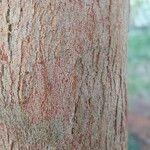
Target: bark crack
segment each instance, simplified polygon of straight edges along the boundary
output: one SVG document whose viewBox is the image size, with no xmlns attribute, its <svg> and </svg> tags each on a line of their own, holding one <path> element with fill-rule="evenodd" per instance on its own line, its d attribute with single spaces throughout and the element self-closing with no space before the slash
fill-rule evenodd
<svg viewBox="0 0 150 150">
<path fill-rule="evenodd" d="M 71 131 L 72 136 L 74 133 L 75 127 L 74 129 L 74 124 L 77 123 L 77 115 L 79 104 L 80 97 L 79 95 L 77 102 L 76 104 L 75 102 L 74 112 L 73 117 L 72 121 L 73 120 L 72 128 Z"/>
<path fill-rule="evenodd" d="M 11 38 L 12 26 L 10 22 L 10 9 L 9 0 L 8 1 L 8 7 L 6 15 L 6 20 L 8 27 L 8 35 L 7 39 L 8 45 L 8 49 L 10 52 L 10 60 L 12 60 L 12 55 L 11 42 Z"/>
<path fill-rule="evenodd" d="M 2 98 L 4 103 L 4 107 L 6 107 L 6 103 L 5 98 L 6 100 L 5 95 L 5 89 L 4 84 L 2 78 L 4 74 L 4 65 L 2 65 L 2 70 L 1 68 L 2 73 L 1 80 L 1 86 L 2 90 L 1 93 L 3 98 Z"/>
</svg>

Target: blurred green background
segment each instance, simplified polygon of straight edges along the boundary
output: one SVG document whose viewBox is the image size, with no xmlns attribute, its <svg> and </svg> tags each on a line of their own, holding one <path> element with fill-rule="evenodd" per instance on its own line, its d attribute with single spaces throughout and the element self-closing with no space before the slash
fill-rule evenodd
<svg viewBox="0 0 150 150">
<path fill-rule="evenodd" d="M 150 77 L 149 79 L 150 71 L 150 34 L 149 30 L 145 30 L 143 31 L 130 31 L 128 40 L 128 92 L 130 98 L 131 98 L 140 94 L 148 94 L 149 96 L 150 86 Z"/>
<path fill-rule="evenodd" d="M 129 118 L 133 118 L 129 120 L 129 131 L 128 146 L 128 150 L 150 150 L 150 95 L 150 0 L 130 0 L 130 21 L 128 39 L 128 86 L 129 108 Z M 141 124 L 140 121 L 145 123 Z"/>
</svg>

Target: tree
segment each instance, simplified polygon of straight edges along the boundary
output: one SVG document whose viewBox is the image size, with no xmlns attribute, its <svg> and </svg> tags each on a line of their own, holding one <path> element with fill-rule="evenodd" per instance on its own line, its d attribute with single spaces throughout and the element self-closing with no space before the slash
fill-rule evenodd
<svg viewBox="0 0 150 150">
<path fill-rule="evenodd" d="M 99 0 L 54 0 L 1 0 L 1 5 L 0 18 L 1 22 L 0 29 L 0 83 L 0 150 L 49 150 L 53 149 L 76 150 L 117 150 L 126 149 L 127 134 L 126 105 L 127 107 L 126 88 L 126 47 L 128 11 L 128 5 L 126 0 L 109 0 L 105 1 Z"/>
</svg>

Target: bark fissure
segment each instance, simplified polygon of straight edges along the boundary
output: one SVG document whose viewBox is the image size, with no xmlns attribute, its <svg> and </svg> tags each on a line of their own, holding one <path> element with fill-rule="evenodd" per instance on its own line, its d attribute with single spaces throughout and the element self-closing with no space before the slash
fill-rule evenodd
<svg viewBox="0 0 150 150">
<path fill-rule="evenodd" d="M 7 31 L 8 35 L 8 39 L 7 37 L 8 45 L 8 49 L 10 53 L 10 60 L 12 60 L 12 55 L 11 42 L 11 38 L 12 26 L 10 20 L 10 6 L 9 2 L 10 4 L 9 0 L 6 2 L 8 2 L 8 6 L 6 7 L 8 7 L 6 15 L 6 21 L 8 28 L 8 33 Z"/>
</svg>

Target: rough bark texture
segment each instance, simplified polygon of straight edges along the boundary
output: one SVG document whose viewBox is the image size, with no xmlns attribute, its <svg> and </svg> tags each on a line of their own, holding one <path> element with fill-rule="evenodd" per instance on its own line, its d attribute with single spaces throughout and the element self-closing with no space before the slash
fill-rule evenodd
<svg viewBox="0 0 150 150">
<path fill-rule="evenodd" d="M 128 4 L 126 0 L 30 0 L 0 0 L 0 97 L 0 150 L 69 150 L 125 150 L 127 138 L 126 127 L 126 66 L 126 46 L 128 11 Z"/>
</svg>

